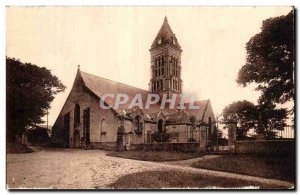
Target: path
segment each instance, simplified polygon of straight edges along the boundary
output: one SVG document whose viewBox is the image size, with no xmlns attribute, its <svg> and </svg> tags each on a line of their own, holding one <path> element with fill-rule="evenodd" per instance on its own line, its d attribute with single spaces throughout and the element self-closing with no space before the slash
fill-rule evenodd
<svg viewBox="0 0 300 195">
<path fill-rule="evenodd" d="M 107 156 L 105 151 L 97 150 L 86 150 L 64 149 L 56 149 L 52 150 L 43 150 L 38 152 L 23 154 L 7 154 L 7 180 L 9 188 L 30 188 L 65 189 L 83 189 L 106 188 L 110 184 L 114 182 L 119 178 L 127 174 L 151 170 L 177 170 L 219 177 L 230 178 L 236 178 L 246 180 L 278 185 L 286 187 L 291 187 L 290 183 L 282 181 L 242 175 L 231 173 L 193 168 L 186 165 L 194 160 L 163 163 L 139 161 L 115 157 Z"/>
</svg>

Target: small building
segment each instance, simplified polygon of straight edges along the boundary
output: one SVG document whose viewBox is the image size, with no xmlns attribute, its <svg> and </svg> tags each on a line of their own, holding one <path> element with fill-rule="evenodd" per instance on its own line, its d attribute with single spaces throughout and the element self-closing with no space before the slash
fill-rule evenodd
<svg viewBox="0 0 300 195">
<path fill-rule="evenodd" d="M 78 68 L 74 83 L 70 93 L 52 129 L 52 141 L 56 144 L 65 147 L 77 148 L 81 147 L 88 148 L 96 148 L 112 150 L 118 147 L 124 149 L 131 149 L 138 145 L 166 142 L 171 143 L 196 143 L 196 146 L 203 150 L 209 145 L 215 126 L 215 118 L 210 100 L 195 101 L 194 104 L 200 108 L 195 110 L 181 109 L 161 109 L 159 103 L 153 105 L 148 109 L 144 109 L 139 107 L 129 108 L 129 103 L 119 108 L 102 109 L 99 104 L 101 97 L 105 94 L 113 94 L 115 97 L 104 101 L 105 105 L 113 106 L 117 94 L 127 94 L 131 100 L 137 94 L 141 94 L 144 103 L 149 94 L 158 94 L 161 96 L 165 94 L 170 97 L 174 94 L 182 94 L 181 65 L 181 48 L 175 35 L 169 26 L 167 18 L 166 18 L 150 49 L 151 61 L 151 79 L 149 84 L 150 90 L 145 90 L 96 76 L 82 71 Z"/>
</svg>

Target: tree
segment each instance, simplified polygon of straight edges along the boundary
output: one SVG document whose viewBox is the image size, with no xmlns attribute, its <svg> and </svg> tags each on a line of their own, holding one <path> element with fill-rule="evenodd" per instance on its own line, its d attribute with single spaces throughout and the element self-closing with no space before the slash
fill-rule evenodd
<svg viewBox="0 0 300 195">
<path fill-rule="evenodd" d="M 276 133 L 272 130 L 283 130 L 286 125 L 285 120 L 287 117 L 287 109 L 283 108 L 279 109 L 276 109 L 276 106 L 270 102 L 265 102 L 264 104 L 260 104 L 256 106 L 257 108 L 257 116 L 259 121 L 258 125 L 261 124 L 263 128 L 266 138 L 271 139 L 276 137 Z M 258 130 L 258 127 L 255 129 Z"/>
<path fill-rule="evenodd" d="M 255 128 L 255 124 L 257 124 L 256 118 L 256 108 L 254 104 L 248 101 L 244 100 L 244 101 L 233 102 L 233 103 L 227 106 L 223 109 L 223 118 L 222 123 L 226 124 L 225 125 L 224 127 L 226 128 L 228 123 L 232 123 L 233 122 L 237 123 L 236 135 L 238 140 L 242 140 L 247 138 L 247 132 L 251 129 Z"/>
<path fill-rule="evenodd" d="M 65 90 L 65 87 L 57 77 L 51 74 L 51 71 L 43 67 L 39 67 L 29 63 L 23 63 L 16 59 L 7 57 L 6 60 L 6 65 L 7 71 L 6 82 L 7 116 L 7 136 L 14 141 L 16 136 L 20 136 L 30 126 L 43 122 L 42 118 L 50 107 L 50 104 L 54 98 L 54 95 Z"/>
<path fill-rule="evenodd" d="M 294 11 L 291 11 L 288 15 L 268 19 L 263 21 L 261 32 L 251 38 L 246 45 L 247 54 L 246 63 L 240 70 L 238 74 L 237 82 L 245 87 L 246 86 L 251 83 L 257 83 L 259 86 L 255 89 L 263 92 L 258 101 L 262 104 L 270 102 L 273 103 L 284 103 L 290 100 L 294 100 L 295 91 L 294 86 L 294 73 L 295 51 L 295 38 L 294 15 Z"/>
<path fill-rule="evenodd" d="M 224 146 L 228 145 L 228 139 L 226 139 L 223 135 L 222 131 L 218 128 L 215 125 L 212 133 L 211 140 L 211 141 L 213 144 L 214 145 Z"/>
<path fill-rule="evenodd" d="M 260 131 L 261 126 L 262 127 L 267 139 L 273 139 L 276 135 L 274 130 L 283 130 L 285 125 L 285 120 L 287 117 L 287 110 L 283 108 L 277 110 L 275 105 L 269 102 L 264 104 L 255 105 L 248 101 L 244 100 L 244 101 L 233 102 L 233 103 L 225 107 L 223 111 L 223 118 L 222 122 L 223 122 L 227 128 L 227 124 L 233 122 L 237 123 L 237 132 L 236 130 L 238 140 L 248 139 L 247 133 L 251 128 L 256 132 Z"/>
</svg>

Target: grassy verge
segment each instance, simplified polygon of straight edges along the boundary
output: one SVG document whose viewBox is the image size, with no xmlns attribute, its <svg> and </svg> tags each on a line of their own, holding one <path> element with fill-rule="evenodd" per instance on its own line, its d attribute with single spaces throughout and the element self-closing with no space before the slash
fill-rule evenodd
<svg viewBox="0 0 300 195">
<path fill-rule="evenodd" d="M 271 189 L 283 189 L 285 186 L 273 185 L 268 185 L 255 182 L 250 182 L 237 179 L 230 179 L 219 177 L 210 176 L 193 173 L 189 173 L 178 171 L 145 171 L 145 172 L 129 174 L 124 176 L 119 179 L 114 183 L 109 186 L 116 189 L 151 189 L 174 188 L 242 188 L 246 187 L 250 188 Z"/>
<path fill-rule="evenodd" d="M 202 168 L 214 170 L 230 172 L 248 175 L 276 179 L 289 181 L 294 183 L 295 177 L 295 157 L 292 155 L 249 155 L 243 154 L 245 155 L 239 154 L 241 155 L 223 155 L 216 159 L 208 159 L 200 160 L 192 164 L 192 167 L 198 168 Z"/>
<path fill-rule="evenodd" d="M 124 151 L 120 152 L 112 152 L 106 155 L 111 156 L 125 158 L 130 159 L 146 161 L 170 161 L 183 160 L 195 158 L 203 156 L 203 154 L 195 153 L 188 153 L 168 152 L 159 152 L 141 151 Z"/>
</svg>

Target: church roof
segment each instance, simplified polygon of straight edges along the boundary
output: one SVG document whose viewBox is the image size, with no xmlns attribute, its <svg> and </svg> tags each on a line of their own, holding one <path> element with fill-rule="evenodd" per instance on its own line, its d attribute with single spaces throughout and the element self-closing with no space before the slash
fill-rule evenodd
<svg viewBox="0 0 300 195">
<path fill-rule="evenodd" d="M 181 48 L 174 33 L 173 32 L 168 22 L 167 17 L 165 17 L 163 24 L 160 29 L 153 42 L 151 46 L 151 48 L 159 46 L 161 44 L 166 43 L 170 43 L 174 45 L 176 47 L 180 49 Z M 158 41 L 161 40 L 161 42 L 159 45 Z"/>
<path fill-rule="evenodd" d="M 209 112 L 213 111 L 209 109 L 211 109 L 210 100 L 208 99 L 206 100 L 194 101 L 193 105 L 195 106 L 199 106 L 201 108 L 199 109 L 189 109 L 187 112 L 191 115 L 195 115 L 197 119 L 197 120 L 202 121 L 206 121 L 207 117 L 210 115 Z M 213 122 L 215 122 L 215 118 L 213 116 L 212 121 Z M 188 106 L 189 103 L 185 103 L 185 106 Z"/>
<path fill-rule="evenodd" d="M 136 94 L 141 94 L 142 100 L 144 104 L 147 99 L 147 95 L 152 92 L 146 90 L 135 87 L 122 83 L 107 79 L 90 74 L 85 72 L 79 71 L 81 77 L 85 86 L 95 95 L 100 98 L 103 94 L 112 94 L 115 96 L 112 98 L 106 98 L 105 103 L 112 106 L 114 105 L 117 94 L 126 94 L 130 97 L 126 104 L 121 107 L 117 109 L 114 109 L 117 113 L 124 114 L 124 110 L 127 114 L 132 111 L 132 109 L 128 109 L 129 105 Z M 199 101 L 194 101 L 194 105 L 200 106 L 200 109 L 194 110 L 187 109 L 184 111 L 190 115 L 196 115 L 197 120 L 201 121 L 205 115 L 205 112 L 209 103 L 209 100 L 203 100 Z M 160 112 L 162 111 L 164 115 L 173 114 L 177 112 L 175 109 L 166 109 L 160 110 L 160 103 L 155 105 L 151 105 L 149 109 L 142 109 L 143 113 L 148 114 L 151 118 L 156 116 Z M 184 104 L 188 106 L 188 103 Z"/>
<path fill-rule="evenodd" d="M 102 95 L 107 94 L 109 93 L 114 95 L 114 98 L 106 98 L 105 101 L 108 105 L 114 105 L 117 93 L 118 94 L 127 94 L 129 97 L 129 99 L 125 105 L 124 106 L 123 104 L 121 108 L 115 110 L 120 113 L 127 109 L 130 104 L 131 100 L 133 99 L 136 94 L 141 94 L 142 100 L 144 102 L 146 102 L 147 96 L 150 92 L 146 90 L 138 88 L 122 83 L 114 81 L 100 77 L 87 73 L 80 71 L 81 79 L 82 77 L 85 86 L 92 92 L 97 96 L 100 98 Z M 150 107 L 151 111 L 156 112 L 160 111 L 159 110 L 159 106 L 158 105 L 156 106 L 154 105 Z"/>
</svg>

